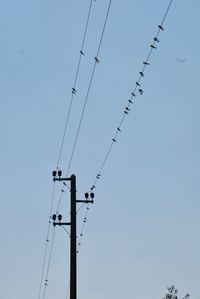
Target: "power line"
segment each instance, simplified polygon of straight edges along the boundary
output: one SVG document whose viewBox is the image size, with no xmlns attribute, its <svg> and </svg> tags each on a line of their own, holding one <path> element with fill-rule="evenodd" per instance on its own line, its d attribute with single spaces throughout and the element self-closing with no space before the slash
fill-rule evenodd
<svg viewBox="0 0 200 299">
<path fill-rule="evenodd" d="M 65 124 L 59 152 L 57 162 L 57 169 L 58 169 L 63 149 L 64 143 L 66 136 L 69 120 L 72 108 L 73 100 L 76 93 L 76 88 L 78 77 L 80 71 L 80 67 L 82 58 L 84 55 L 84 48 L 88 29 L 91 12 L 92 8 L 93 0 L 89 0 L 89 7 L 86 20 L 83 36 L 81 44 L 81 48 L 77 65 L 73 85 L 70 101 Z M 47 232 L 46 242 L 45 244 L 44 255 L 42 264 L 42 268 L 40 282 L 39 286 L 38 299 L 42 298 L 41 297 L 41 293 L 43 285 L 44 275 L 46 265 L 47 253 L 48 253 L 50 229 L 53 206 L 55 191 L 55 183 L 54 183 L 51 201 L 49 217 Z M 46 291 L 46 284 L 45 282 L 45 287 L 43 295 L 43 299 L 44 298 Z M 48 268 L 50 264 L 50 260 L 48 266 Z"/>
<path fill-rule="evenodd" d="M 47 232 L 45 244 L 44 254 L 43 258 L 42 267 L 41 275 L 39 288 L 38 299 L 40 299 L 41 295 L 42 288 L 43 284 L 44 274 L 46 263 L 47 254 L 50 240 L 49 237 L 50 235 L 51 219 L 53 208 L 54 199 L 55 189 L 55 183 L 54 181 L 53 187 L 52 196 L 50 205 L 49 218 L 47 230 Z"/>
<path fill-rule="evenodd" d="M 149 61 L 152 54 L 153 50 L 157 48 L 156 45 L 160 42 L 158 38 L 162 30 L 163 32 L 164 30 L 163 25 L 168 13 L 173 1 L 174 0 L 171 0 L 165 12 L 164 16 L 160 25 L 158 25 L 158 30 L 155 36 L 151 45 L 150 46 L 150 50 L 146 58 L 143 62 L 143 66 L 141 71 L 139 72 L 139 76 L 137 81 L 136 81 L 134 90 L 131 93 L 128 103 L 125 108 L 116 130 L 109 146 L 107 150 L 98 172 L 96 176 L 93 184 L 90 189 L 92 192 L 94 188 L 96 188 L 97 183 L 101 177 L 103 170 L 108 159 L 111 153 L 112 149 L 114 145 L 117 141 L 118 134 L 122 132 L 122 126 L 125 120 L 126 116 L 128 116 L 131 110 L 130 107 L 134 104 L 134 100 L 138 94 L 142 95 L 143 94 L 143 90 L 141 87 L 141 80 L 144 76 L 144 74 L 146 67 L 150 65 Z M 86 211 L 82 225 L 81 233 L 79 237 L 79 242 L 81 245 L 81 242 L 83 235 L 86 221 L 88 216 L 89 209 L 87 206 Z"/>
<path fill-rule="evenodd" d="M 97 50 L 96 55 L 94 58 L 95 59 L 91 74 L 87 91 L 84 103 L 81 114 L 78 126 L 77 131 L 74 142 L 68 165 L 67 168 L 67 172 L 66 176 L 68 175 L 71 165 L 74 154 L 76 147 L 80 131 L 84 115 L 90 92 L 94 76 L 97 64 L 100 62 L 99 57 L 99 55 L 103 39 L 107 23 L 110 10 L 112 2 L 112 0 L 110 0 L 109 3 L 107 10 L 106 15 L 103 26 L 102 32 L 100 38 L 100 39 Z"/>
<path fill-rule="evenodd" d="M 85 27 L 82 41 L 81 45 L 81 49 L 79 53 L 79 57 L 76 69 L 74 81 L 72 89 L 72 91 L 69 106 L 68 110 L 65 124 L 62 138 L 59 153 L 57 163 L 57 169 L 59 168 L 59 164 L 60 162 L 61 156 L 63 149 L 64 143 L 66 136 L 69 120 L 72 108 L 74 96 L 75 96 L 77 90 L 76 89 L 77 82 L 80 69 L 81 62 L 82 58 L 84 55 L 84 49 L 89 22 L 92 8 L 93 0 L 90 0 L 88 12 L 86 20 L 86 24 Z"/>
<path fill-rule="evenodd" d="M 43 297 L 41 298 L 45 299 L 46 291 L 48 285 L 49 279 L 49 272 L 51 261 L 53 247 L 54 241 L 55 232 L 55 228 L 54 226 L 52 236 L 50 249 L 49 254 L 49 256 L 47 266 L 46 274 L 45 279 L 45 284 L 44 286 Z"/>
<path fill-rule="evenodd" d="M 106 11 L 106 14 L 100 38 L 97 49 L 96 55 L 94 58 L 94 63 L 91 74 L 88 87 L 87 90 L 86 95 L 83 106 L 76 134 L 72 149 L 68 164 L 67 168 L 66 177 L 68 176 L 75 151 L 81 128 L 85 111 L 87 104 L 91 88 L 95 72 L 97 64 L 100 62 L 99 57 L 100 50 L 102 45 L 103 38 L 104 36 L 110 10 L 111 8 L 112 0 L 110 0 Z M 62 200 L 63 194 L 63 192 L 65 189 L 66 184 L 63 183 L 63 188 L 62 188 L 60 197 L 58 202 L 57 209 L 57 214 Z"/>
<path fill-rule="evenodd" d="M 134 103 L 134 101 L 137 96 L 138 95 L 142 95 L 144 91 L 143 90 L 140 83 L 144 76 L 145 71 L 146 67 L 150 65 L 149 61 L 151 57 L 152 53 L 157 47 L 158 43 L 160 42 L 158 38 L 161 32 L 161 31 L 165 31 L 163 25 L 173 1 L 174 0 L 171 0 L 166 10 L 163 18 L 161 22 L 162 23 L 158 25 L 158 29 L 156 35 L 154 36 L 152 44 L 150 44 L 150 49 L 146 58 L 143 62 L 143 66 L 141 71 L 139 72 L 139 76 L 137 81 L 136 81 L 134 90 L 132 91 L 129 99 L 127 105 L 126 105 L 119 123 L 109 146 L 104 157 L 98 172 L 92 185 L 90 189 L 92 191 L 96 186 L 99 179 L 101 178 L 103 170 L 108 159 L 111 153 L 112 149 L 114 145 L 117 141 L 118 134 L 121 132 L 121 129 L 126 117 L 130 114 L 131 110 L 131 107 Z"/>
<path fill-rule="evenodd" d="M 87 205 L 87 207 L 84 215 L 83 222 L 83 224 L 81 229 L 81 233 L 80 233 L 78 241 L 77 254 L 79 253 L 79 248 L 80 250 L 81 243 L 83 236 L 84 231 L 87 220 L 87 216 L 90 209 Z"/>
<path fill-rule="evenodd" d="M 158 29 L 157 33 L 154 38 L 152 43 L 150 46 L 150 50 L 146 58 L 143 62 L 143 66 L 139 74 L 138 80 L 136 81 L 134 90 L 131 93 L 131 95 L 125 108 L 116 130 L 114 134 L 111 142 L 105 155 L 95 179 L 94 183 L 89 190 L 96 188 L 97 183 L 101 176 L 107 161 L 111 153 L 113 146 L 117 142 L 119 133 L 121 132 L 122 126 L 124 122 L 126 117 L 131 113 L 131 107 L 134 103 L 135 98 L 139 95 L 143 95 L 143 90 L 141 84 L 142 79 L 143 79 L 146 67 L 150 65 L 149 61 L 151 57 L 153 50 L 156 49 L 159 42 L 158 38 L 162 30 L 164 30 L 163 25 L 168 13 L 173 0 L 171 0 L 160 25 L 158 25 Z M 76 135 L 68 165 L 67 170 L 67 175 L 68 175 L 76 147 L 81 127 L 86 107 L 91 87 L 96 67 L 96 65 L 100 62 L 99 58 L 99 54 L 104 34 L 109 13 L 112 0 L 110 0 L 100 40 L 96 56 L 95 55 L 95 60 L 90 79 L 81 115 Z M 48 283 L 48 278 L 51 256 L 52 252 L 54 235 L 53 234 L 47 269 L 47 273 L 45 283 L 45 287 L 44 291 L 43 298 L 44 299 L 46 291 L 46 287 Z M 81 242 L 89 210 L 88 206 L 84 217 L 80 237 L 79 235 L 78 252 Z M 58 162 L 57 167 L 60 161 L 60 158 L 64 142 L 64 139 L 62 144 Z M 62 198 L 62 191 L 59 201 L 59 205 Z M 75 94 L 76 90 L 71 90 L 74 91 L 73 95 Z M 68 125 L 68 119 L 67 122 Z"/>
</svg>

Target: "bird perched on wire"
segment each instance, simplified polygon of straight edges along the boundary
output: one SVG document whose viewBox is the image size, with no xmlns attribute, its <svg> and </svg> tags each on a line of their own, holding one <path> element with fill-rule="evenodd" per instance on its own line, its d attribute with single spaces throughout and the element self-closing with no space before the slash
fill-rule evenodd
<svg viewBox="0 0 200 299">
<path fill-rule="evenodd" d="M 96 58 L 95 56 L 95 60 L 97 64 L 101 62 L 100 61 L 97 56 Z"/>
<path fill-rule="evenodd" d="M 158 25 L 158 28 L 163 31 L 164 31 L 164 29 L 162 25 Z"/>
<path fill-rule="evenodd" d="M 143 90 L 141 89 L 138 90 L 138 91 L 140 94 L 141 96 L 143 94 Z"/>
<path fill-rule="evenodd" d="M 159 41 L 157 37 L 154 37 L 154 41 L 159 43 Z"/>
</svg>

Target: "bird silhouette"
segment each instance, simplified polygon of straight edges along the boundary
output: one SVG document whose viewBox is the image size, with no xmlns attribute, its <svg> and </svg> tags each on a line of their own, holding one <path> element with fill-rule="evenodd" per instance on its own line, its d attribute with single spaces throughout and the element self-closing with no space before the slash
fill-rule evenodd
<svg viewBox="0 0 200 299">
<path fill-rule="evenodd" d="M 101 61 L 97 58 L 99 57 L 95 57 L 95 60 L 97 64 Z"/>
<path fill-rule="evenodd" d="M 138 90 L 141 95 L 143 94 L 143 90 L 141 89 Z"/>
<path fill-rule="evenodd" d="M 164 31 L 164 29 L 162 25 L 158 25 L 158 28 L 163 31 Z"/>
<path fill-rule="evenodd" d="M 154 41 L 159 43 L 159 41 L 157 37 L 154 37 Z"/>
</svg>

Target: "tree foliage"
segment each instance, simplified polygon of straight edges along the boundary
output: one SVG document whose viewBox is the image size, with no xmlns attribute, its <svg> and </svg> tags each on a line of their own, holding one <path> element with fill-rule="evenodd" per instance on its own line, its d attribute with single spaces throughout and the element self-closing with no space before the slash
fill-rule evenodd
<svg viewBox="0 0 200 299">
<path fill-rule="evenodd" d="M 164 298 L 162 299 L 179 299 L 178 296 L 178 288 L 177 290 L 173 284 L 172 286 L 171 286 L 167 288 L 167 292 Z M 190 299 L 190 295 L 188 294 L 187 294 L 181 299 Z"/>
</svg>

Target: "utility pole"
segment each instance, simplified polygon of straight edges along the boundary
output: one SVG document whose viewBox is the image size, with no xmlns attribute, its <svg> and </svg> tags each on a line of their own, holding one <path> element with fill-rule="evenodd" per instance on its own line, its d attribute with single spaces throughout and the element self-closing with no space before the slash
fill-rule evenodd
<svg viewBox="0 0 200 299">
<path fill-rule="evenodd" d="M 70 181 L 71 204 L 70 218 L 70 222 L 62 222 L 62 215 L 58 215 L 54 214 L 52 217 L 54 226 L 59 225 L 59 226 L 68 225 L 70 226 L 70 299 L 77 299 L 77 213 L 76 204 L 79 203 L 94 203 L 94 193 L 85 193 L 85 200 L 77 200 L 76 197 L 76 177 L 75 175 L 71 175 L 71 177 L 67 178 L 63 178 L 62 175 L 62 171 L 53 171 L 52 173 L 53 177 L 53 181 Z M 90 197 L 91 199 L 88 198 Z"/>
</svg>

